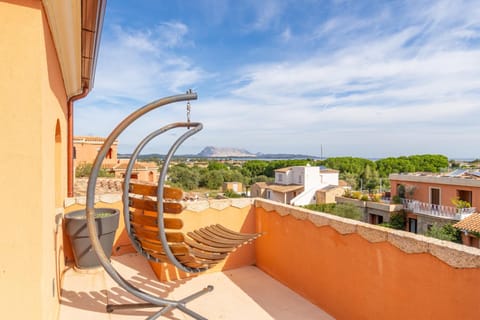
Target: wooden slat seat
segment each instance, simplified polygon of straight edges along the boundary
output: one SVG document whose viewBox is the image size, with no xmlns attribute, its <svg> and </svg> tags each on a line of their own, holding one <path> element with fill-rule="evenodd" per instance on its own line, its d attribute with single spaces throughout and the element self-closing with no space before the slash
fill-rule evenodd
<svg viewBox="0 0 480 320">
<path fill-rule="evenodd" d="M 179 201 L 183 198 L 183 191 L 180 189 L 164 187 L 162 203 L 164 214 L 163 220 L 164 230 L 168 245 L 176 260 L 185 266 L 192 268 L 208 268 L 225 259 L 229 253 L 242 245 L 250 242 L 260 236 L 260 234 L 249 234 L 236 232 L 218 224 L 208 226 L 184 233 L 181 230 L 184 224 L 181 218 L 184 207 Z M 131 233 L 143 251 L 160 262 L 172 262 L 167 256 L 165 249 L 162 244 L 157 215 L 157 186 L 138 182 L 130 182 L 129 187 L 130 225 Z"/>
</svg>

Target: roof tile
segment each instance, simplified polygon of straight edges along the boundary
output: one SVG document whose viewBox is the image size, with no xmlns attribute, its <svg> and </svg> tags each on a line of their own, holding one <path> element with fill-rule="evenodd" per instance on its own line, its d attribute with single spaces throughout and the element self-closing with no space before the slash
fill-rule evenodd
<svg viewBox="0 0 480 320">
<path fill-rule="evenodd" d="M 476 232 L 480 232 L 480 213 L 477 212 L 472 214 L 466 218 L 455 224 L 454 225 L 455 228 Z"/>
</svg>

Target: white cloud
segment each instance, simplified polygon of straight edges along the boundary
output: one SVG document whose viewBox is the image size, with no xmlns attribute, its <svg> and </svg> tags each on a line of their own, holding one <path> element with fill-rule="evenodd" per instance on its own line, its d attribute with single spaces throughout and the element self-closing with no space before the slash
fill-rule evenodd
<svg viewBox="0 0 480 320">
<path fill-rule="evenodd" d="M 173 49 L 184 46 L 193 46 L 190 40 L 185 39 L 189 30 L 186 25 L 178 22 L 167 22 L 150 29 L 134 30 L 126 29 L 115 25 L 111 37 L 103 40 L 96 75 L 96 84 L 94 96 L 100 100 L 107 99 L 112 96 L 145 101 L 158 98 L 160 93 L 164 95 L 175 92 L 184 91 L 184 89 L 208 76 L 201 68 L 195 66 L 188 57 L 179 54 Z"/>
<path fill-rule="evenodd" d="M 292 32 L 290 28 L 291 27 L 286 27 L 283 32 L 282 32 L 280 36 L 282 40 L 282 41 L 287 42 L 291 40 L 292 38 Z"/>
<path fill-rule="evenodd" d="M 207 72 L 191 57 L 179 53 L 183 47 L 195 48 L 195 44 L 186 25 L 180 22 L 170 22 L 140 30 L 116 27 L 114 36 L 103 41 L 100 61 L 98 66 L 94 102 L 101 101 L 120 110 L 119 114 L 112 113 L 111 108 L 98 110 L 89 105 L 92 114 L 112 120 L 105 127 L 113 127 L 127 112 L 125 106 L 184 91 L 188 87 L 201 85 L 209 90 L 211 82 L 221 89 L 234 88 L 229 92 L 199 92 L 200 100 L 192 102 L 192 120 L 204 122 L 205 129 L 186 144 L 184 152 L 198 152 L 206 145 L 241 147 L 250 151 L 319 154 L 319 145 L 323 144 L 327 155 L 382 156 L 421 153 L 442 153 L 452 156 L 477 156 L 472 148 L 476 146 L 477 124 L 480 114 L 480 50 L 478 40 L 480 25 L 480 11 L 474 1 L 409 2 L 394 9 L 386 6 L 365 17 L 357 12 L 348 12 L 319 20 L 306 35 L 289 23 L 280 23 L 287 4 L 268 1 L 246 5 L 253 10 L 249 32 L 271 30 L 272 38 L 283 40 L 281 50 L 293 52 L 273 59 L 269 56 L 255 56 L 251 52 L 262 52 L 256 47 L 249 47 L 237 54 L 255 57 L 250 63 L 238 65 L 233 75 L 219 69 Z M 162 111 L 131 130 L 132 134 L 122 138 L 122 145 L 129 145 L 165 123 L 185 119 L 185 111 L 182 105 Z M 87 115 L 81 115 L 78 121 L 97 126 L 103 125 Z M 309 52 L 301 52 L 299 39 L 308 42 Z M 216 23 L 221 23 L 229 10 L 223 7 Z M 150 152 L 162 152 L 155 149 L 160 143 L 146 149 Z M 229 59 L 219 55 L 216 59 Z"/>
</svg>

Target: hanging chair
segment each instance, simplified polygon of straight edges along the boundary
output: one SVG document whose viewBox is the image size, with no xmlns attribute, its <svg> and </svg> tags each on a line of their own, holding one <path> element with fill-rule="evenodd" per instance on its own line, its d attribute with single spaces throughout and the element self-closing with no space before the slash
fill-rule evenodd
<svg viewBox="0 0 480 320">
<path fill-rule="evenodd" d="M 175 152 L 184 141 L 202 129 L 202 123 L 190 122 L 190 100 L 196 99 L 197 95 L 190 90 L 185 94 L 160 99 L 148 104 L 134 112 L 122 121 L 107 138 L 99 151 L 91 172 L 88 183 L 86 205 L 88 230 L 93 249 L 106 272 L 126 291 L 146 302 L 137 304 L 107 305 L 107 312 L 112 312 L 117 309 L 160 307 L 159 311 L 146 319 L 155 319 L 176 308 L 196 319 L 206 319 L 186 306 L 186 303 L 212 290 L 214 286 L 208 286 L 180 300 L 165 299 L 140 290 L 122 277 L 114 268 L 105 254 L 98 239 L 94 219 L 94 210 L 95 186 L 101 164 L 111 146 L 120 134 L 131 124 L 140 117 L 157 108 L 173 102 L 187 101 L 187 122 L 178 122 L 167 125 L 151 133 L 140 142 L 130 157 L 125 174 L 122 200 L 126 232 L 136 250 L 148 260 L 168 263 L 185 272 L 193 274 L 203 272 L 222 261 L 235 249 L 260 237 L 260 233 L 248 234 L 236 232 L 218 224 L 211 225 L 185 233 L 181 231 L 183 224 L 182 216 L 183 206 L 181 202 L 184 193 L 181 189 L 166 187 L 165 182 L 169 164 Z M 176 128 L 187 128 L 187 131 L 174 142 L 164 159 L 158 184 L 150 184 L 130 179 L 136 159 L 147 143 L 159 135 Z"/>
</svg>

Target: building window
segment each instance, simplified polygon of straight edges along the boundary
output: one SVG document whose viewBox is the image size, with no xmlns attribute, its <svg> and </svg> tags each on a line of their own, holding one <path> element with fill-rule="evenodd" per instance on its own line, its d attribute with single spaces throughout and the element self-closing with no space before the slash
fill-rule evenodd
<svg viewBox="0 0 480 320">
<path fill-rule="evenodd" d="M 303 180 L 301 174 L 299 177 L 299 184 L 300 184 L 304 183 L 301 181 Z"/>
<path fill-rule="evenodd" d="M 375 225 L 384 223 L 383 222 L 383 216 L 374 214 L 370 214 L 369 217 L 369 223 Z"/>
<path fill-rule="evenodd" d="M 472 236 L 470 238 L 470 246 L 478 248 L 480 248 L 480 241 L 479 241 L 480 239 L 476 237 Z"/>
<path fill-rule="evenodd" d="M 408 231 L 413 233 L 417 233 L 417 219 L 412 218 L 408 218 Z"/>
<path fill-rule="evenodd" d="M 469 203 L 471 206 L 472 204 L 472 191 L 462 190 L 457 190 L 457 195 L 458 199 Z"/>
<path fill-rule="evenodd" d="M 430 188 L 430 202 L 431 204 L 440 205 L 440 189 L 438 188 L 432 188 L 434 187 Z"/>
<path fill-rule="evenodd" d="M 397 184 L 397 195 L 401 198 L 405 198 L 405 186 L 401 184 Z"/>
<path fill-rule="evenodd" d="M 268 196 L 265 198 L 270 199 L 271 199 L 271 190 L 267 190 L 266 196 Z"/>
<path fill-rule="evenodd" d="M 283 178 L 282 174 L 277 174 L 277 180 L 280 182 L 282 182 Z"/>
</svg>

